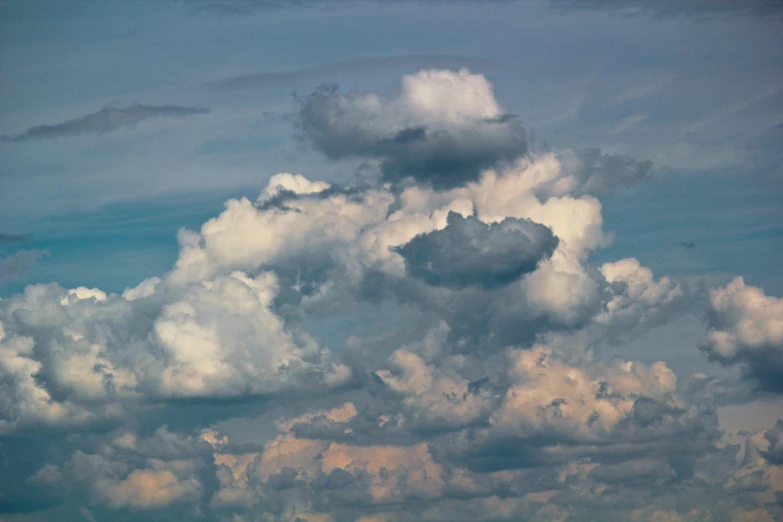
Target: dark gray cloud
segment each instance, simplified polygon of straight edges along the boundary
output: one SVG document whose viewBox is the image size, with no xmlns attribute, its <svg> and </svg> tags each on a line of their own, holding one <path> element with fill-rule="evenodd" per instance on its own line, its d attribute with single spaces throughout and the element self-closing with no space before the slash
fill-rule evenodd
<svg viewBox="0 0 783 522">
<path fill-rule="evenodd" d="M 5 257 L 0 257 L 0 285 L 11 280 L 17 280 L 23 278 L 27 273 L 35 262 L 35 261 L 49 254 L 47 251 L 37 250 L 20 250 L 9 256 Z"/>
<path fill-rule="evenodd" d="M 263 88 L 287 86 L 295 86 L 297 83 L 315 79 L 326 79 L 339 76 L 363 74 L 373 71 L 398 68 L 408 70 L 426 68 L 453 68 L 468 67 L 485 68 L 490 64 L 487 60 L 472 56 L 412 54 L 408 55 L 368 57 L 338 61 L 315 67 L 278 72 L 254 73 L 234 76 L 208 83 L 207 87 L 222 89 Z"/>
<path fill-rule="evenodd" d="M 387 100 L 375 94 L 339 93 L 337 86 L 325 86 L 302 99 L 297 125 L 303 140 L 333 160 L 352 158 L 375 159 L 380 161 L 384 181 L 398 182 L 408 178 L 440 188 L 457 186 L 477 179 L 481 171 L 502 162 L 515 160 L 527 152 L 526 134 L 519 120 L 513 115 L 499 114 L 491 89 L 487 89 L 484 77 L 446 71 L 430 71 L 411 77 L 399 99 Z M 464 106 L 446 109 L 449 97 L 461 98 Z M 439 76 L 448 77 L 452 83 L 440 82 Z M 430 91 L 421 98 L 417 96 L 420 91 Z M 443 90 L 440 97 L 431 94 Z"/>
<path fill-rule="evenodd" d="M 491 288 L 505 285 L 537 267 L 538 262 L 551 256 L 559 241 L 548 227 L 527 220 L 508 218 L 499 223 L 486 224 L 472 216 L 466 217 L 451 211 L 447 217 L 448 223 L 444 229 L 417 236 L 404 246 L 394 249 L 404 257 L 409 274 L 430 284 L 454 287 L 477 285 Z"/>
<path fill-rule="evenodd" d="M 18 142 L 32 140 L 57 138 L 93 134 L 101 134 L 122 128 L 132 126 L 142 121 L 154 118 L 178 118 L 209 113 L 209 109 L 169 105 L 157 106 L 134 104 L 127 107 L 107 107 L 81 117 L 54 124 L 46 124 L 32 127 L 23 133 L 4 137 L 5 140 Z"/>
</svg>

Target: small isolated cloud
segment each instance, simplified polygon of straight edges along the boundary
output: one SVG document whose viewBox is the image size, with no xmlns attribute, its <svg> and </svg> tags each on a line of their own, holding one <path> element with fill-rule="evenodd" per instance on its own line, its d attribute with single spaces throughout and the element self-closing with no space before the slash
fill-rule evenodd
<svg viewBox="0 0 783 522">
<path fill-rule="evenodd" d="M 30 269 L 36 260 L 47 255 L 48 251 L 36 250 L 21 250 L 7 257 L 0 257 L 0 285 L 8 281 L 22 279 Z"/>
<path fill-rule="evenodd" d="M 526 134 L 517 118 L 503 112 L 495 98 L 493 87 L 484 76 L 462 69 L 458 72 L 427 70 L 403 77 L 401 94 L 395 99 L 387 99 L 375 93 L 339 93 L 336 87 L 322 89 L 302 99 L 298 124 L 302 137 L 330 159 L 359 158 L 380 160 L 384 179 L 395 183 L 409 177 L 439 188 L 457 186 L 477 179 L 481 171 L 504 161 L 512 161 L 527 152 Z"/>
<path fill-rule="evenodd" d="M 450 212 L 444 229 L 417 236 L 408 243 L 396 249 L 405 260 L 407 270 L 414 277 L 420 278 L 429 284 L 458 287 L 477 285 L 488 287 L 502 286 L 535 269 L 540 261 L 551 256 L 559 241 L 548 227 L 528 220 L 508 218 L 498 223 L 486 224 L 472 216 L 464 217 L 456 212 Z"/>
<path fill-rule="evenodd" d="M 745 370 L 748 377 L 757 380 L 763 389 L 783 394 L 783 299 L 765 295 L 762 289 L 745 284 L 743 278 L 738 277 L 725 287 L 713 290 L 710 295 L 710 306 L 707 317 L 708 331 L 701 343 L 700 349 L 709 354 L 710 358 L 718 361 L 725 365 L 741 365 Z"/>
<path fill-rule="evenodd" d="M 122 128 L 132 126 L 142 121 L 154 118 L 177 118 L 210 113 L 209 109 L 169 105 L 157 106 L 135 104 L 127 107 L 107 107 L 81 117 L 54 124 L 46 124 L 32 127 L 23 133 L 4 137 L 5 140 L 18 142 L 43 139 L 48 139 L 93 134 L 101 134 Z"/>
<path fill-rule="evenodd" d="M 588 149 L 574 153 L 572 174 L 580 183 L 582 192 L 592 194 L 599 194 L 610 190 L 622 188 L 629 188 L 649 180 L 653 172 L 653 163 L 649 160 L 640 161 L 624 155 L 603 153 L 598 149 Z"/>
</svg>

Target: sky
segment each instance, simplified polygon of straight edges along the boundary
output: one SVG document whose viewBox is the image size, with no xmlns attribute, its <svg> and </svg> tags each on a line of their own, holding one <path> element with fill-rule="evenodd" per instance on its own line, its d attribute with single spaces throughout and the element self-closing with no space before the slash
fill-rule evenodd
<svg viewBox="0 0 783 522">
<path fill-rule="evenodd" d="M 783 519 L 783 5 L 780 1 L 512 0 L 274 0 L 0 1 L 0 477 L 0 521 L 410 522 L 511 521 L 769 522 Z"/>
</svg>

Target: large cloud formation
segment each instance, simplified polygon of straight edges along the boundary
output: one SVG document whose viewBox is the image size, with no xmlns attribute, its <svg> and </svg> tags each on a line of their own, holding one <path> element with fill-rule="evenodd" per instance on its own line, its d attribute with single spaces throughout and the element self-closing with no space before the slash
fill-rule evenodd
<svg viewBox="0 0 783 522">
<path fill-rule="evenodd" d="M 718 427 L 713 379 L 705 375 L 679 376 L 663 362 L 603 361 L 592 350 L 598 343 L 621 345 L 694 304 L 694 295 L 682 281 L 656 276 L 633 257 L 593 266 L 593 254 L 612 240 L 604 230 L 600 203 L 578 154 L 559 151 L 470 166 L 471 173 L 411 169 L 412 181 L 343 187 L 289 173 L 274 175 L 256 200 L 233 199 L 198 231 L 179 232 L 180 255 L 171 271 L 114 295 L 97 289 L 34 285 L 0 303 L 0 516 L 24 520 L 155 520 L 356 522 L 569 520 L 774 520 L 782 516 L 781 428 L 749 434 L 740 446 L 724 440 Z M 712 292 L 709 333 L 702 347 L 726 364 L 744 364 L 753 379 L 773 370 L 779 343 L 780 301 L 738 281 Z M 494 121 L 488 80 L 468 72 L 430 71 L 406 78 L 414 87 L 399 99 L 429 107 L 405 113 L 401 126 L 450 122 L 490 143 L 506 122 Z M 390 128 L 387 102 L 351 96 L 328 101 L 353 111 L 365 105 L 379 110 L 367 133 L 351 115 L 341 129 L 348 149 L 363 151 L 367 135 L 379 137 Z M 222 420 L 268 418 L 272 433 L 245 433 L 245 444 L 230 439 Z M 386 162 L 414 158 L 411 152 L 383 148 Z M 325 329 L 346 334 L 339 339 L 318 336 Z"/>
</svg>

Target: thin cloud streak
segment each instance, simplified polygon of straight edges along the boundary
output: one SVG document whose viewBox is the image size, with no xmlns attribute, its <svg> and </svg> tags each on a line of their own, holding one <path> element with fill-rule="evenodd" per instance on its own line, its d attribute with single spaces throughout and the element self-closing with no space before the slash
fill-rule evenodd
<svg viewBox="0 0 783 522">
<path fill-rule="evenodd" d="M 2 137 L 8 141 L 19 142 L 44 139 L 49 139 L 92 134 L 99 135 L 125 127 L 129 127 L 145 120 L 162 117 L 167 118 L 179 118 L 210 113 L 209 109 L 171 105 L 157 106 L 134 104 L 127 107 L 106 107 L 81 117 L 54 124 L 45 124 L 31 127 L 23 133 L 16 135 Z"/>
<path fill-rule="evenodd" d="M 485 69 L 490 64 L 488 60 L 473 56 L 416 54 L 412 55 L 368 57 L 338 61 L 316 67 L 277 72 L 244 74 L 225 78 L 214 82 L 205 83 L 204 87 L 220 89 L 237 89 L 282 86 L 305 80 L 327 76 L 365 73 L 368 71 L 394 67 L 415 69 L 428 68 L 459 68 L 464 67 Z"/>
</svg>

